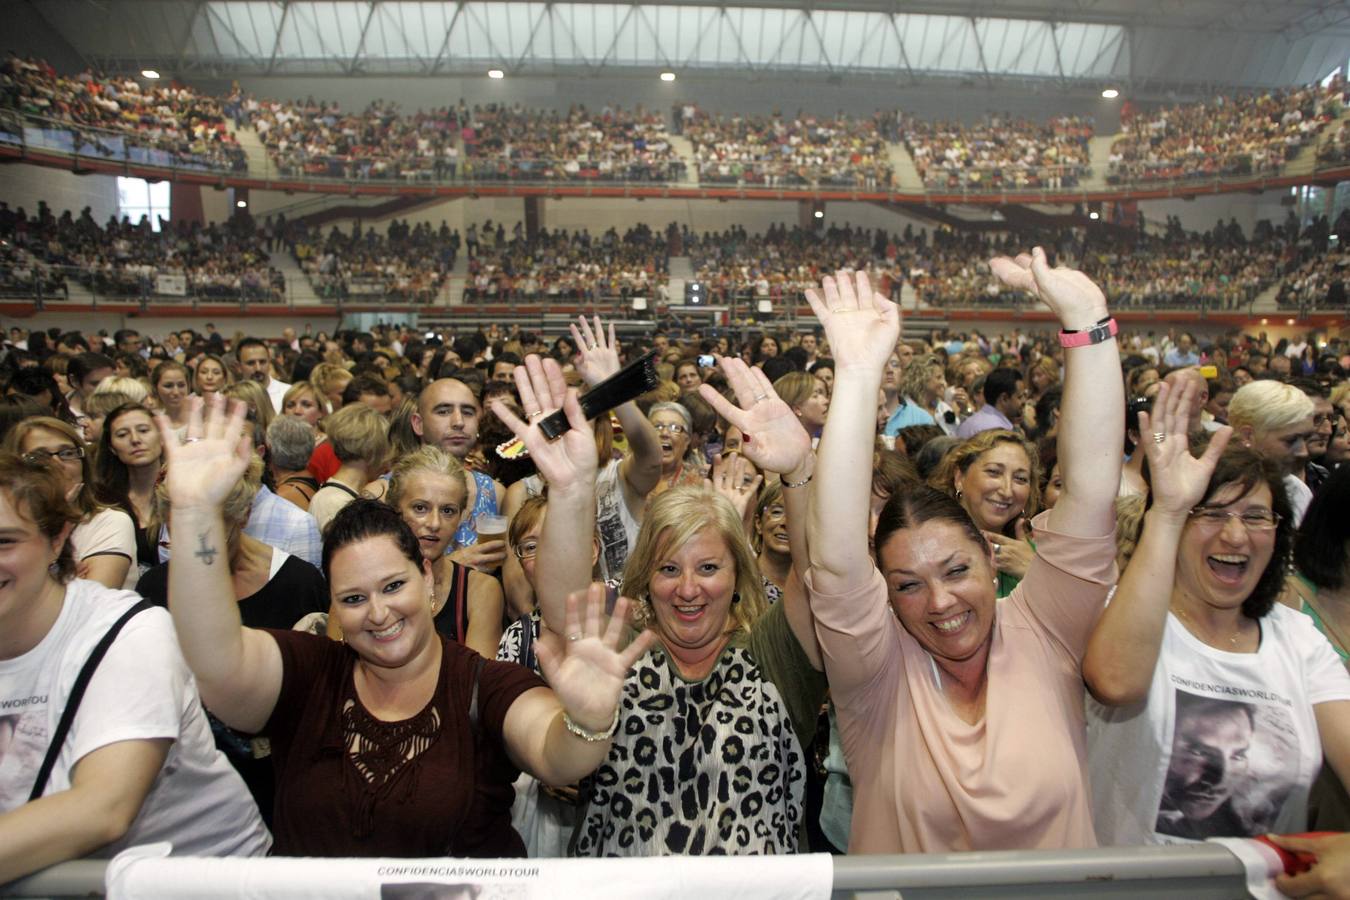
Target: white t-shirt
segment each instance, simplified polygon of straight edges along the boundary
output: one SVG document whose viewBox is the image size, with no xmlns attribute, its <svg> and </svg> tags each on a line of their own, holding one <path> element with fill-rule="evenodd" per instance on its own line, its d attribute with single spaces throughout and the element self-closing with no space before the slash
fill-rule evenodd
<svg viewBox="0 0 1350 900">
<path fill-rule="evenodd" d="M 135 527 L 129 515 L 120 509 L 107 508 L 74 528 L 70 538 L 74 559 L 78 561 L 101 555 L 113 555 L 125 557 L 130 563 L 123 585 L 124 590 L 134 590 L 139 574 L 136 559 Z"/>
<path fill-rule="evenodd" d="M 1308 792 L 1322 761 L 1321 745 L 1313 707 L 1321 703 L 1350 699 L 1350 677 L 1331 645 L 1306 616 L 1278 603 L 1261 621 L 1261 643 L 1257 653 L 1231 653 L 1216 649 L 1195 638 L 1174 615 L 1168 614 L 1159 661 L 1145 703 L 1109 708 L 1088 700 L 1088 746 L 1094 823 L 1101 846 L 1177 843 L 1211 837 L 1304 831 Z"/>
<path fill-rule="evenodd" d="M 633 515 L 627 504 L 621 480 L 621 460 L 612 460 L 597 471 L 596 488 L 596 527 L 601 540 L 601 551 L 599 561 L 600 578 L 607 581 L 620 579 L 628 556 L 635 545 L 641 524 Z M 528 496 L 538 496 L 543 492 L 544 484 L 542 477 L 536 474 L 524 479 Z"/>
<path fill-rule="evenodd" d="M 277 414 L 281 414 L 283 411 L 282 407 L 285 394 L 289 389 L 291 385 L 272 378 L 266 388 L 266 392 L 272 402 L 274 409 Z"/>
<path fill-rule="evenodd" d="M 1300 526 L 1313 497 L 1313 493 L 1306 483 L 1293 474 L 1284 475 L 1283 482 L 1293 516 L 1293 524 L 1295 528 Z"/>
<path fill-rule="evenodd" d="M 215 746 L 193 678 L 180 651 L 168 611 L 156 607 L 138 613 L 118 635 L 93 676 L 45 790 L 44 797 L 69 789 L 71 768 L 86 755 L 110 744 L 130 740 L 170 739 L 174 742 L 134 822 L 122 839 L 91 854 L 104 859 L 131 845 L 170 841 L 176 855 L 231 856 L 265 855 L 272 840 L 242 780 Z M 73 683 L 92 650 L 119 617 L 141 598 L 131 592 L 110 590 L 92 581 L 74 580 L 67 587 L 63 607 L 53 627 L 36 647 L 15 659 L 0 660 L 0 813 L 25 805 Z"/>
</svg>

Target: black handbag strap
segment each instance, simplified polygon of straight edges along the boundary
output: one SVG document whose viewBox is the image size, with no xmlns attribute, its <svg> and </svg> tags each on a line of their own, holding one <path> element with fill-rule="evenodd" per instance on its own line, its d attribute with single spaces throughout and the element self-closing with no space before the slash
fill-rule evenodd
<svg viewBox="0 0 1350 900">
<path fill-rule="evenodd" d="M 92 651 L 78 674 L 53 735 L 29 797 L 29 803 L 42 796 L 88 685 L 106 653 L 121 630 L 134 616 L 155 605 L 149 600 L 143 599 L 123 614 L 112 626 Z"/>
</svg>

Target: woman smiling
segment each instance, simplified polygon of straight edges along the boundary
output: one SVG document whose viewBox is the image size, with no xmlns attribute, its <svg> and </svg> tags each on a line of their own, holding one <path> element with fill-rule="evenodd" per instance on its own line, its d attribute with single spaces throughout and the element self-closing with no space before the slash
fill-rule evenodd
<svg viewBox="0 0 1350 900">
<path fill-rule="evenodd" d="M 598 596 L 587 599 L 583 620 L 577 596 L 568 599 L 563 628 L 568 641 L 541 642 L 537 651 L 553 692 L 523 668 L 489 661 L 437 634 L 433 619 L 434 577 L 416 536 L 396 511 L 374 500 L 355 500 L 337 513 L 324 535 L 323 567 L 344 644 L 306 633 L 242 628 L 226 567 L 216 564 L 227 543 L 219 505 L 249 461 L 251 446 L 238 439 L 245 415 L 237 403 L 227 420 L 219 403 L 204 423 L 198 401 L 190 408 L 187 444 L 168 447 L 167 489 L 175 512 L 171 526 L 178 547 L 169 565 L 170 607 L 183 652 L 213 713 L 231 728 L 270 737 L 277 778 L 275 833 L 278 854 L 321 856 L 520 856 L 524 847 L 510 825 L 511 785 L 521 766 L 548 784 L 570 784 L 593 769 L 607 754 L 621 686 L 629 667 L 648 646 L 642 637 L 618 653 L 618 625 L 601 634 Z"/>
<path fill-rule="evenodd" d="M 808 526 L 810 567 L 807 585 L 855 795 L 849 852 L 942 852 L 976 849 L 1092 847 L 1084 735 L 1084 690 L 1078 666 L 1115 574 L 1113 528 L 1124 402 L 1113 328 L 1102 292 L 1082 273 L 1050 267 L 1039 247 L 1033 256 L 994 259 L 990 266 L 1003 283 L 1040 298 L 1057 314 L 1066 348 L 1065 425 L 1058 436 L 1065 488 L 1056 507 L 1038 519 L 1036 556 L 1012 596 L 998 602 L 991 549 L 968 512 L 949 495 L 925 487 L 895 493 L 883 507 L 875 532 L 876 566 L 869 554 L 867 534 L 875 396 L 899 332 L 899 308 L 873 292 L 865 274 L 840 273 L 806 295 L 825 329 L 838 366 L 834 400 L 821 444 Z"/>
<path fill-rule="evenodd" d="M 1163 843 L 1213 837 L 1246 837 L 1305 829 L 1308 792 L 1323 756 L 1342 779 L 1350 775 L 1350 678 L 1332 646 L 1307 617 L 1277 601 L 1292 540 L 1292 516 L 1277 464 L 1244 447 L 1227 448 L 1231 428 L 1218 429 L 1200 459 L 1190 456 L 1187 415 L 1197 388 L 1189 383 L 1180 392 L 1163 383 L 1152 415 L 1140 413 L 1152 483 L 1152 504 L 1145 515 L 1143 532 L 1114 598 L 1094 632 L 1083 666 L 1084 679 L 1101 704 L 1092 704 L 1089 737 L 1095 820 L 1100 839 L 1113 844 Z"/>
</svg>

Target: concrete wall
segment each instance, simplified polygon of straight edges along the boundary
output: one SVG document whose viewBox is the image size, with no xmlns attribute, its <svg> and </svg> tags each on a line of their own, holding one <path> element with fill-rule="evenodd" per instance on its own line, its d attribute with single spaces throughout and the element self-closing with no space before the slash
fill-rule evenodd
<svg viewBox="0 0 1350 900">
<path fill-rule="evenodd" d="M 1178 216 L 1186 230 L 1203 231 L 1211 229 L 1220 218 L 1227 222 L 1231 217 L 1236 219 L 1246 235 L 1250 237 L 1254 224 L 1261 219 L 1268 219 L 1277 225 L 1283 222 L 1290 208 L 1281 202 L 1288 194 L 1288 189 L 1267 191 L 1259 194 L 1233 193 L 1199 197 L 1192 200 L 1178 199 L 1140 202 L 1140 208 L 1149 223 L 1160 223 L 1169 215 Z"/>
<path fill-rule="evenodd" d="M 6 201 L 13 210 L 23 206 L 31 216 L 36 210 L 39 201 L 45 200 L 57 216 L 67 209 L 77 216 L 84 207 L 91 207 L 93 218 L 101 224 L 117 212 L 118 199 L 115 175 L 77 175 L 67 171 L 19 163 L 0 165 L 0 200 Z"/>
</svg>

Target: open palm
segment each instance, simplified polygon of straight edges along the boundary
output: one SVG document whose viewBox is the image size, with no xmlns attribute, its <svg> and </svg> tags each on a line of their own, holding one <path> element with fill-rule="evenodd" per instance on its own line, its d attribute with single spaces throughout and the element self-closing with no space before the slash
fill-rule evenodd
<svg viewBox="0 0 1350 900">
<path fill-rule="evenodd" d="M 574 366 L 587 385 L 594 386 L 621 370 L 618 344 L 613 324 L 609 325 L 607 336 L 600 316 L 595 316 L 593 329 L 584 316 L 578 316 L 578 323 L 569 326 L 574 341 L 579 350 Z"/>
<path fill-rule="evenodd" d="M 842 270 L 835 276 L 824 278 L 819 292 L 809 288 L 804 294 L 825 329 L 828 341 L 838 367 L 881 371 L 894 349 L 900 334 L 901 324 L 898 306 L 872 289 L 867 273 Z"/>
<path fill-rule="evenodd" d="M 252 458 L 252 441 L 244 432 L 246 404 L 232 400 L 227 413 L 223 395 L 213 394 L 209 407 L 203 415 L 204 400 L 195 396 L 188 398 L 188 419 L 185 442 L 180 444 L 172 425 L 163 414 L 156 416 L 166 462 L 165 485 L 173 508 L 183 510 L 190 508 L 212 510 L 219 508 L 244 472 Z"/>
<path fill-rule="evenodd" d="M 563 638 L 544 628 L 536 645 L 541 672 L 572 720 L 588 730 L 603 731 L 614 716 L 624 682 L 633 665 L 654 644 L 655 636 L 650 630 L 644 632 L 621 651 L 618 646 L 624 630 L 630 603 L 626 598 L 619 598 L 608 621 L 604 623 L 605 586 L 596 582 L 584 595 L 578 590 L 567 597 Z"/>
<path fill-rule="evenodd" d="M 1204 453 L 1198 458 L 1191 455 L 1189 439 L 1189 412 L 1198 388 L 1194 380 L 1188 379 L 1181 391 L 1163 382 L 1154 401 L 1152 413 L 1140 412 L 1139 421 L 1142 447 L 1148 461 L 1154 508 L 1175 515 L 1185 515 L 1202 500 L 1218 461 L 1232 434 L 1232 429 L 1226 426 L 1214 432 Z"/>
<path fill-rule="evenodd" d="M 698 392 L 723 418 L 741 431 L 745 437 L 741 452 L 761 470 L 782 474 L 794 471 L 811 453 L 811 438 L 790 406 L 777 395 L 767 377 L 761 369 L 749 367 L 743 360 L 730 357 L 719 358 L 719 364 L 736 396 L 736 404 L 730 402 L 709 385 L 701 385 Z"/>
<path fill-rule="evenodd" d="M 528 421 L 523 421 L 500 400 L 493 400 L 492 407 L 499 418 L 524 443 L 540 474 L 553 490 L 564 490 L 587 479 L 594 480 L 598 463 L 598 454 L 592 430 L 581 410 L 576 391 L 567 387 L 559 365 L 555 360 L 529 355 L 524 366 L 516 367 L 514 375 Z M 570 428 L 555 440 L 549 438 L 539 429 L 538 420 L 561 407 L 566 414 Z"/>
</svg>

